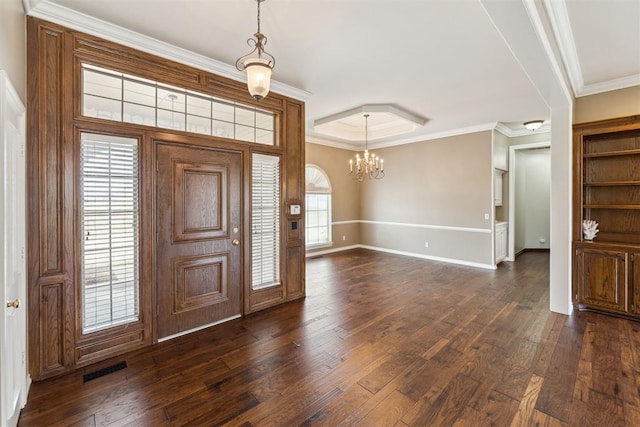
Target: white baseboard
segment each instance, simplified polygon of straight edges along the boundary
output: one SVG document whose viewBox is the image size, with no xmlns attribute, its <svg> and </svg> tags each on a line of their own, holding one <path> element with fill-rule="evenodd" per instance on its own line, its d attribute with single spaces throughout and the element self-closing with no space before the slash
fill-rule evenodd
<svg viewBox="0 0 640 427">
<path fill-rule="evenodd" d="M 493 270 L 497 269 L 497 265 L 477 263 L 461 260 L 427 255 L 410 252 L 396 250 L 372 246 L 357 244 L 359 245 L 354 245 L 337 248 L 324 251 L 311 252 L 306 254 L 306 257 L 310 257 L 339 252 L 354 249 L 360 248 L 395 254 L 442 262 L 473 267 Z"/>
<path fill-rule="evenodd" d="M 361 245 L 349 245 L 351 246 L 347 246 L 329 249 L 320 251 L 306 252 L 305 257 L 309 258 L 310 257 L 323 255 L 328 254 L 354 249 L 361 247 Z"/>
</svg>

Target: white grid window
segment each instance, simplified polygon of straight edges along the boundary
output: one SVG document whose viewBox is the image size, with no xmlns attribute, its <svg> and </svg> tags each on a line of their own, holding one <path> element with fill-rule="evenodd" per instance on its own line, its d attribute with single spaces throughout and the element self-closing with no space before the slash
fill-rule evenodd
<svg viewBox="0 0 640 427">
<path fill-rule="evenodd" d="M 275 146 L 275 114 L 223 100 L 204 94 L 130 75 L 117 72 L 87 64 L 82 64 L 83 92 L 83 116 L 183 131 Z"/>
<path fill-rule="evenodd" d="M 252 210 L 252 249 L 251 282 L 253 290 L 280 285 L 280 160 L 278 156 L 259 154 L 253 153 L 252 158 L 252 184 L 251 188 L 252 198 L 251 204 Z"/>
<path fill-rule="evenodd" d="M 331 186 L 327 175 L 322 169 L 314 165 L 307 165 L 305 168 L 305 179 L 306 183 L 305 190 L 305 244 L 307 248 L 332 246 L 331 221 Z"/>
<path fill-rule="evenodd" d="M 81 195 L 80 200 L 82 244 L 82 307 L 83 333 L 139 320 L 139 296 L 138 177 L 138 139 L 83 133 L 81 137 Z"/>
</svg>

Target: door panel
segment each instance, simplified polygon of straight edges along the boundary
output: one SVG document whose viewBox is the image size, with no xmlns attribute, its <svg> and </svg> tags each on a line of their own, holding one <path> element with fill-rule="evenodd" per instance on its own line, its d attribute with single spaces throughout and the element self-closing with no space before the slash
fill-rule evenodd
<svg viewBox="0 0 640 427">
<path fill-rule="evenodd" d="M 0 188 L 0 260 L 0 299 L 3 309 L 0 324 L 0 348 L 2 352 L 0 359 L 0 425 L 16 425 L 20 410 L 26 402 L 28 385 L 26 363 L 26 313 L 25 296 L 26 292 L 25 229 L 25 145 L 24 109 L 4 72 L 0 71 L 0 174 L 3 184 Z"/>
<path fill-rule="evenodd" d="M 156 278 L 158 310 L 157 326 L 158 338 L 170 336 L 241 314 L 241 297 L 242 283 L 240 263 L 241 251 L 241 154 L 210 149 L 195 148 L 159 143 L 157 147 L 157 241 Z"/>
<path fill-rule="evenodd" d="M 594 249 L 585 248 L 578 254 L 581 258 L 580 289 L 580 301 L 592 307 L 627 312 L 626 276 L 625 269 L 626 253 L 621 251 Z"/>
</svg>

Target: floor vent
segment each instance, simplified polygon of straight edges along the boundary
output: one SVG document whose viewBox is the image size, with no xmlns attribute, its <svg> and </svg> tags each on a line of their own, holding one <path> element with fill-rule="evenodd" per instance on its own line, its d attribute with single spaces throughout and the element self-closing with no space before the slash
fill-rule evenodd
<svg viewBox="0 0 640 427">
<path fill-rule="evenodd" d="M 120 370 L 127 368 L 127 365 L 125 361 L 118 363 L 101 369 L 88 374 L 83 375 L 83 381 L 84 383 Z"/>
<path fill-rule="evenodd" d="M 316 256 L 311 256 L 308 258 L 312 259 L 316 259 L 323 258 L 323 255 L 314 255 Z"/>
</svg>

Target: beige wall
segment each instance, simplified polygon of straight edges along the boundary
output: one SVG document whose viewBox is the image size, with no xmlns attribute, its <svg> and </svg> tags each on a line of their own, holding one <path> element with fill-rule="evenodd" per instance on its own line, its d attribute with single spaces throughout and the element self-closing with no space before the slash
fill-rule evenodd
<svg viewBox="0 0 640 427">
<path fill-rule="evenodd" d="M 306 162 L 318 165 L 329 175 L 333 190 L 333 221 L 360 221 L 346 224 L 334 224 L 332 232 L 335 249 L 346 246 L 359 245 L 464 263 L 485 266 L 492 266 L 492 238 L 493 202 L 491 198 L 491 188 L 493 184 L 492 151 L 492 131 L 475 133 L 380 149 L 373 151 L 385 159 L 386 178 L 378 180 L 358 182 L 350 179 L 347 170 L 348 161 L 356 152 L 307 143 Z M 489 220 L 484 219 L 485 214 L 491 215 Z M 344 233 L 346 241 L 341 240 Z"/>
<path fill-rule="evenodd" d="M 26 18 L 23 11 L 22 2 L 19 0 L 0 0 L 0 69 L 5 70 L 12 84 L 15 88 L 24 104 L 26 100 Z"/>
<path fill-rule="evenodd" d="M 363 182 L 361 200 L 361 236 L 363 245 L 384 249 L 412 253 L 437 258 L 444 258 L 469 263 L 487 265 L 492 265 L 492 238 L 493 202 L 491 198 L 491 188 L 493 184 L 492 151 L 492 131 L 475 133 L 380 149 L 374 151 L 385 159 L 386 176 L 383 180 Z M 489 220 L 484 219 L 485 214 L 491 215 Z"/>
<path fill-rule="evenodd" d="M 313 164 L 321 168 L 328 175 L 332 188 L 332 222 L 339 222 L 332 225 L 332 233 L 333 249 L 360 244 L 360 224 L 356 221 L 360 220 L 360 183 L 351 179 L 348 172 L 348 161 L 355 155 L 353 151 L 316 144 L 306 143 L 306 164 Z M 321 248 L 315 252 L 327 250 L 327 248 Z"/>
<path fill-rule="evenodd" d="M 636 86 L 628 88 L 587 96 L 576 98 L 574 106 L 574 123 L 584 123 L 594 121 L 640 114 L 640 86 Z"/>
</svg>

